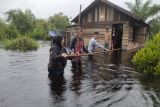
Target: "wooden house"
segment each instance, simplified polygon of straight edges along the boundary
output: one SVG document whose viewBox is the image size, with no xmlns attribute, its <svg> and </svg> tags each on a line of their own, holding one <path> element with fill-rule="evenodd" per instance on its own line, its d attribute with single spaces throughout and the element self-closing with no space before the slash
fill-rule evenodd
<svg viewBox="0 0 160 107">
<path fill-rule="evenodd" d="M 148 31 L 149 25 L 147 24 L 141 19 L 136 15 L 114 4 L 107 0 L 95 0 L 85 9 L 72 20 L 72 22 L 77 23 L 77 25 L 69 26 L 66 29 L 66 43 L 69 44 L 71 36 L 72 33 L 77 31 L 79 28 L 78 24 L 80 21 L 80 24 L 79 24 L 83 33 L 84 33 L 83 37 L 86 45 L 91 37 L 94 33 L 95 32 L 99 32 L 98 43 L 99 41 L 102 45 L 104 42 L 104 35 L 106 31 L 106 28 L 109 28 L 109 31 L 112 36 L 115 30 L 116 44 L 115 48 L 120 48 L 123 50 L 129 50 L 137 48 L 142 47 L 145 41 L 145 38 L 148 33 Z M 79 16 L 80 14 L 80 18 Z"/>
</svg>

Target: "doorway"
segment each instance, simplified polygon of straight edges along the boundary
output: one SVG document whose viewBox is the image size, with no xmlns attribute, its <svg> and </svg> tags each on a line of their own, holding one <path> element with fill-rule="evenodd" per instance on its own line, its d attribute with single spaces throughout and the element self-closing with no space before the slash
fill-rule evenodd
<svg viewBox="0 0 160 107">
<path fill-rule="evenodd" d="M 71 32 L 65 32 L 65 39 L 64 37 L 65 41 L 64 39 L 65 43 L 64 42 L 65 46 L 70 46 L 71 38 Z"/>
<path fill-rule="evenodd" d="M 122 44 L 122 40 L 123 30 L 123 24 L 113 24 L 112 29 L 112 44 L 114 49 L 119 48 L 121 48 Z"/>
</svg>

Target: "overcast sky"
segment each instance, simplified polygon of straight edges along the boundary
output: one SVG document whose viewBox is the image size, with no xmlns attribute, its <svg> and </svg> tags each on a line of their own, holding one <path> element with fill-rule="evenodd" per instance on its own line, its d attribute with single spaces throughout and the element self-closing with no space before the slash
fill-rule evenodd
<svg viewBox="0 0 160 107">
<path fill-rule="evenodd" d="M 80 3 L 82 6 L 82 10 L 86 8 L 89 4 L 93 2 L 95 0 L 0 0 L 0 18 L 2 18 L 4 16 L 3 13 L 11 9 L 20 9 L 24 10 L 26 9 L 30 9 L 34 15 L 38 18 L 45 18 L 43 19 L 50 17 L 48 16 L 53 16 L 55 13 L 62 12 L 66 15 L 71 18 L 73 18 L 79 13 L 79 9 Z M 129 2 L 134 2 L 134 0 L 108 0 L 111 1 L 113 3 L 118 5 L 122 7 L 123 8 L 127 9 L 127 7 L 123 4 L 126 2 L 131 1 Z M 160 3 L 159 0 L 153 0 L 155 4 L 156 3 Z"/>
</svg>

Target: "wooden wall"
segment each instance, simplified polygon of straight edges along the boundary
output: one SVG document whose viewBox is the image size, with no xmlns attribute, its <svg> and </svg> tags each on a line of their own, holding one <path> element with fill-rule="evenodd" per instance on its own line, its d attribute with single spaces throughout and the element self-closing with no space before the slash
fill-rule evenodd
<svg viewBox="0 0 160 107">
<path fill-rule="evenodd" d="M 145 41 L 145 37 L 147 30 L 146 32 L 146 27 L 138 27 L 138 29 L 136 29 L 135 36 L 135 42 L 140 43 L 144 43 Z"/>
<path fill-rule="evenodd" d="M 120 21 L 120 20 L 125 18 L 121 18 L 121 15 L 122 17 L 121 12 L 117 11 L 113 8 L 109 6 L 104 5 L 106 4 L 101 3 L 97 5 L 93 8 L 94 9 L 89 10 L 86 14 L 81 17 L 82 19 L 82 24 L 94 22 L 101 22 L 110 21 L 114 21 L 116 17 L 116 21 Z"/>
<path fill-rule="evenodd" d="M 129 22 L 127 20 L 127 22 L 123 24 L 123 30 L 122 43 L 122 49 L 125 50 L 126 50 L 127 46 L 128 46 L 129 36 Z"/>
<path fill-rule="evenodd" d="M 122 45 L 122 49 L 125 50 L 129 50 L 141 47 L 143 46 L 145 39 L 146 31 L 146 27 L 136 27 L 129 23 L 129 22 L 128 20 L 125 24 L 124 22 L 123 30 Z M 136 29 L 135 31 L 132 29 Z"/>
<path fill-rule="evenodd" d="M 97 29 L 99 28 L 90 28 L 86 29 L 82 29 L 82 30 L 84 33 L 83 37 L 85 42 L 85 45 L 88 45 L 89 40 L 94 34 L 94 32 L 98 32 L 99 34 L 98 39 L 97 37 L 97 41 L 101 44 L 104 45 L 104 35 L 106 31 L 106 30 L 104 27 L 103 29 L 101 28 Z M 109 31 L 111 35 L 111 28 Z"/>
<path fill-rule="evenodd" d="M 106 29 L 104 28 L 109 27 L 110 27 L 109 31 L 111 35 L 112 33 L 112 25 L 115 24 L 123 24 L 123 28 L 122 45 L 122 49 L 124 50 L 128 50 L 134 48 L 138 46 L 137 44 L 140 43 L 144 43 L 145 39 L 146 32 L 146 28 L 140 27 L 139 28 L 135 30 L 136 26 L 133 26 L 134 22 L 131 23 L 133 23 L 132 25 L 129 21 L 129 17 L 123 13 L 118 10 L 115 9 L 102 3 L 100 3 L 93 7 L 81 17 L 82 19 L 82 24 L 81 22 L 82 28 L 82 32 L 83 30 L 84 34 L 82 38 L 84 38 L 85 44 L 86 45 L 88 45 L 88 42 L 90 38 L 91 38 L 94 33 L 95 32 L 99 32 L 98 43 L 99 41 L 102 45 L 104 42 L 104 36 Z M 74 32 L 73 28 L 71 32 Z"/>
</svg>

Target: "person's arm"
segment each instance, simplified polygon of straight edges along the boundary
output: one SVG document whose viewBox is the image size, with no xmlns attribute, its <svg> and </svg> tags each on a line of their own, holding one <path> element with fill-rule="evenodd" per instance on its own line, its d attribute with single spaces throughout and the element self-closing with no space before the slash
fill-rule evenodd
<svg viewBox="0 0 160 107">
<path fill-rule="evenodd" d="M 59 60 L 63 59 L 63 58 L 67 57 L 66 54 L 67 53 L 59 54 L 58 53 L 56 47 L 51 47 L 50 52 L 52 60 L 56 61 Z"/>
<path fill-rule="evenodd" d="M 84 47 L 86 46 L 83 46 L 83 50 L 87 53 L 88 53 L 88 50 Z"/>
<path fill-rule="evenodd" d="M 94 45 L 100 48 L 107 50 L 109 50 L 104 47 L 104 46 L 100 44 L 95 40 L 94 43 Z"/>
<path fill-rule="evenodd" d="M 65 53 L 62 54 L 63 57 L 69 59 L 67 60 L 72 60 L 74 58 L 71 56 L 67 56 L 71 54 L 69 53 L 67 53 L 66 49 L 63 47 L 63 48 L 65 52 Z"/>
<path fill-rule="evenodd" d="M 105 49 L 104 46 L 96 42 L 96 46 L 100 48 Z"/>
</svg>

